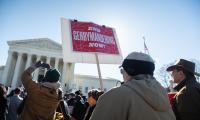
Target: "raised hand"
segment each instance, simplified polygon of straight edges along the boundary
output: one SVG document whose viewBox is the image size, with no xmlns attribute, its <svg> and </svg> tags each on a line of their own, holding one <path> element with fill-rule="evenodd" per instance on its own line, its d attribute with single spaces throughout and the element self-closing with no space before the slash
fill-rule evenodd
<svg viewBox="0 0 200 120">
<path fill-rule="evenodd" d="M 42 61 L 38 61 L 33 65 L 37 68 L 40 67 L 42 63 Z"/>
<path fill-rule="evenodd" d="M 43 63 L 39 66 L 45 68 L 50 69 L 50 65 L 46 63 Z"/>
</svg>

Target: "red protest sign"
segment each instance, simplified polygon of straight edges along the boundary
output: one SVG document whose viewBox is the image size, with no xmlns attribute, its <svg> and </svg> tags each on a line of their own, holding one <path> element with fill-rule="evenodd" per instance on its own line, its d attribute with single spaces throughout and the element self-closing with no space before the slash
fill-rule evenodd
<svg viewBox="0 0 200 120">
<path fill-rule="evenodd" d="M 82 52 L 97 52 L 111 54 L 119 54 L 119 51 L 117 46 L 115 37 L 113 31 L 113 29 L 108 27 L 98 25 L 91 22 L 86 22 L 70 21 L 71 25 L 72 41 L 73 51 Z"/>
</svg>

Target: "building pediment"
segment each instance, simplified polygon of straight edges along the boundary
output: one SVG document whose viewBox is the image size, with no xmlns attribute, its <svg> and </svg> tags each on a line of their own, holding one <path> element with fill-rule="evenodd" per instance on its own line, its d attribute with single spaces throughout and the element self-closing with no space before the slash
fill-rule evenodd
<svg viewBox="0 0 200 120">
<path fill-rule="evenodd" d="M 58 43 L 53 41 L 53 40 L 46 38 L 39 38 L 37 39 L 33 39 L 19 40 L 9 41 L 7 42 L 10 47 L 22 47 L 36 49 L 49 50 L 53 50 L 62 51 L 62 47 L 61 44 Z"/>
</svg>

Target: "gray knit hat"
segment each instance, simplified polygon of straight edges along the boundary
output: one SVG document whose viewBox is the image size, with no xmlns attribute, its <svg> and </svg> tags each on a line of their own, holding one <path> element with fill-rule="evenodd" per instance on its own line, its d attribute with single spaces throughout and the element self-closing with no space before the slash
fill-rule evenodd
<svg viewBox="0 0 200 120">
<path fill-rule="evenodd" d="M 134 76 L 140 74 L 148 74 L 153 75 L 154 69 L 155 69 L 154 60 L 151 58 L 152 57 L 144 53 L 138 52 L 133 52 L 129 54 L 124 60 L 121 66 L 122 66 L 127 73 L 132 76 Z"/>
<path fill-rule="evenodd" d="M 138 52 L 133 52 L 129 54 L 125 59 L 136 60 L 140 61 L 144 61 L 154 63 L 154 61 L 150 55 L 144 53 Z"/>
</svg>

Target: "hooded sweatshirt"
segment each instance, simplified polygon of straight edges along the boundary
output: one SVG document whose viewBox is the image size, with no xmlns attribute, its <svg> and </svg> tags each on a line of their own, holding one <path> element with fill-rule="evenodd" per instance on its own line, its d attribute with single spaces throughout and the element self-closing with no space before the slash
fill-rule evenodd
<svg viewBox="0 0 200 120">
<path fill-rule="evenodd" d="M 165 90 L 155 78 L 149 75 L 142 75 L 142 74 L 134 77 L 133 79 L 126 82 L 121 86 L 116 88 L 114 88 L 109 91 L 100 97 L 97 103 L 97 105 L 90 119 L 91 120 L 175 120 L 175 117 L 172 110 Z"/>
</svg>

